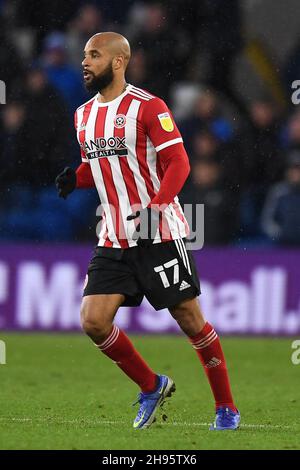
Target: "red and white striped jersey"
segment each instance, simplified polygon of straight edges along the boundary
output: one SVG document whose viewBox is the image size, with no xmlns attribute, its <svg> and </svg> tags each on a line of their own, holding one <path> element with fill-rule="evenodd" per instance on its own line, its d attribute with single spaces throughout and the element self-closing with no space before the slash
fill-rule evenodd
<svg viewBox="0 0 300 470">
<path fill-rule="evenodd" d="M 164 171 L 159 156 L 159 151 L 183 141 L 170 111 L 163 100 L 143 90 L 132 85 L 127 85 L 126 90 L 111 102 L 101 103 L 97 100 L 98 94 L 77 109 L 75 113 L 75 125 L 77 133 L 77 137 L 81 150 L 82 162 L 89 163 L 103 210 L 103 216 L 99 238 L 99 245 L 108 247 L 125 248 L 136 246 L 136 241 L 132 239 L 136 224 L 135 220 L 127 221 L 127 217 L 139 208 L 146 208 L 159 190 Z M 186 237 L 189 230 L 183 211 L 176 196 L 164 211 L 164 215 L 168 229 L 168 235 L 158 230 L 155 238 L 154 243 Z"/>
</svg>

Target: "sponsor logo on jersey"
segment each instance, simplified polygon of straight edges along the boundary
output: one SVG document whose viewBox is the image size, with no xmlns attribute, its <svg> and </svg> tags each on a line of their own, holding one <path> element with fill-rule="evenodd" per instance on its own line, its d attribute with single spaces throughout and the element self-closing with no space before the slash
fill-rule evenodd
<svg viewBox="0 0 300 470">
<path fill-rule="evenodd" d="M 118 114 L 114 119 L 114 126 L 117 128 L 123 128 L 126 124 L 126 119 L 125 115 L 121 114 Z"/>
<path fill-rule="evenodd" d="M 174 125 L 169 113 L 168 112 L 164 112 L 166 113 L 158 114 L 158 118 L 160 122 L 161 126 L 164 130 L 168 132 L 172 132 L 174 129 Z"/>
<path fill-rule="evenodd" d="M 114 156 L 127 156 L 128 152 L 126 145 L 125 137 L 111 137 L 107 139 L 103 138 L 98 138 L 94 140 L 85 141 L 83 147 L 85 152 L 88 159 L 100 158 Z"/>
</svg>

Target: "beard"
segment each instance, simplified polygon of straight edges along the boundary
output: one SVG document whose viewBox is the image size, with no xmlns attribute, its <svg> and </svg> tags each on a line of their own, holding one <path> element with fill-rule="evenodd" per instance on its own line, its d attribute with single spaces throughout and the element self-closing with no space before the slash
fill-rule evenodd
<svg viewBox="0 0 300 470">
<path fill-rule="evenodd" d="M 112 61 L 105 69 L 102 73 L 97 76 L 90 72 L 91 77 L 92 77 L 89 81 L 85 81 L 85 85 L 86 89 L 90 92 L 100 92 L 100 93 L 108 86 L 112 83 L 114 77 L 113 72 L 112 65 Z"/>
</svg>

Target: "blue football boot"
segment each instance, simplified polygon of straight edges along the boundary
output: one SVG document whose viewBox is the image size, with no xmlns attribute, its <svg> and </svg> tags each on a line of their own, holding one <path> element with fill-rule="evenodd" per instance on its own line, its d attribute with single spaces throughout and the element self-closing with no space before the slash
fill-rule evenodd
<svg viewBox="0 0 300 470">
<path fill-rule="evenodd" d="M 214 423 L 210 426 L 210 430 L 236 430 L 239 428 L 240 418 L 241 420 L 240 414 L 238 410 L 235 412 L 230 409 L 230 408 L 225 407 L 221 407 L 217 409 Z"/>
<path fill-rule="evenodd" d="M 175 390 L 175 385 L 172 379 L 164 375 L 158 375 L 159 379 L 159 384 L 156 390 L 152 393 L 145 393 L 141 392 L 136 403 L 140 403 L 140 408 L 134 421 L 133 426 L 136 429 L 143 429 L 147 428 L 152 424 L 155 419 L 155 415 L 158 407 L 162 405 L 167 397 L 170 397 Z"/>
</svg>

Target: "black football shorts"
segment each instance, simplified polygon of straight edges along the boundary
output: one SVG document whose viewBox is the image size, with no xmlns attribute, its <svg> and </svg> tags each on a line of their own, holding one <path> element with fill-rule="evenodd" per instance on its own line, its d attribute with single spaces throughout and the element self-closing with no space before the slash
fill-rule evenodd
<svg viewBox="0 0 300 470">
<path fill-rule="evenodd" d="M 184 239 L 153 244 L 150 248 L 134 247 L 125 249 L 102 247 L 97 247 L 88 267 L 88 271 L 83 296 L 99 294 L 122 294 L 126 297 L 123 306 L 136 306 L 140 305 L 144 296 L 148 299 L 152 306 L 157 310 L 173 306 L 188 298 L 193 298 L 200 294 L 200 284 L 193 257 L 186 249 Z"/>
</svg>

